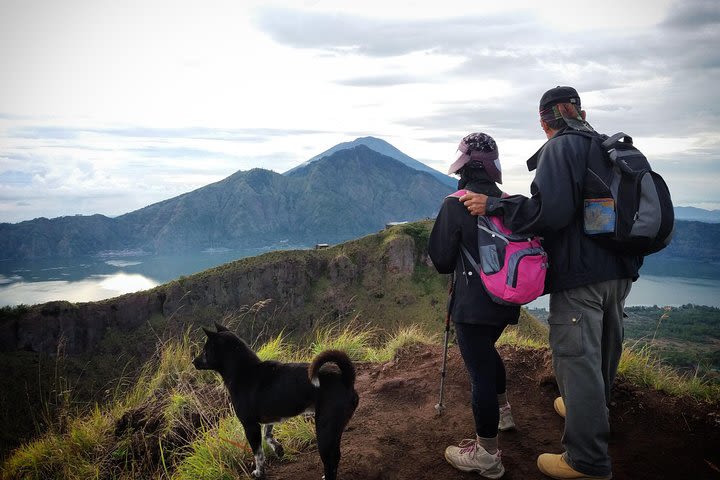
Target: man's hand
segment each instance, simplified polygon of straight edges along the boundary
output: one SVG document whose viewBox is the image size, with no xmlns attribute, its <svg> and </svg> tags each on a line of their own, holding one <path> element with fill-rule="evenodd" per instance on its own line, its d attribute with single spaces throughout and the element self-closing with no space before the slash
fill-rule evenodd
<svg viewBox="0 0 720 480">
<path fill-rule="evenodd" d="M 459 198 L 459 201 L 462 202 L 472 215 L 486 215 L 486 205 L 488 196 L 487 195 L 471 192 L 466 193 L 466 194 Z"/>
</svg>

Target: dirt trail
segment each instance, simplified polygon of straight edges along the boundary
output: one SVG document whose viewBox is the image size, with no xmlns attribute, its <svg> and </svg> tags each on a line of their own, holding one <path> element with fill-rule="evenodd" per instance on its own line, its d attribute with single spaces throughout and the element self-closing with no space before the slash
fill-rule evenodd
<svg viewBox="0 0 720 480">
<path fill-rule="evenodd" d="M 395 361 L 380 365 L 358 364 L 357 389 L 361 395 L 360 404 L 343 438 L 339 479 L 346 480 L 448 479 L 481 478 L 474 474 L 464 474 L 447 465 L 442 455 L 445 447 L 473 435 L 469 382 L 457 348 L 450 349 L 446 387 L 446 411 L 442 417 L 436 416 L 434 406 L 437 402 L 442 349 L 436 346 L 412 347 L 401 353 Z M 611 408 L 612 437 L 610 449 L 614 464 L 614 478 L 618 480 L 701 479 L 720 479 L 720 411 L 685 399 L 679 399 L 623 383 L 615 386 Z M 563 421 L 553 410 L 552 403 L 558 392 L 551 373 L 549 352 L 501 347 L 501 354 L 506 362 L 509 396 L 518 428 L 514 431 L 500 433 L 500 446 L 508 480 L 546 479 L 536 468 L 536 457 L 543 452 L 560 453 Z M 294 461 L 271 460 L 267 476 L 268 480 L 320 480 L 322 467 L 316 450 L 297 455 Z"/>
</svg>

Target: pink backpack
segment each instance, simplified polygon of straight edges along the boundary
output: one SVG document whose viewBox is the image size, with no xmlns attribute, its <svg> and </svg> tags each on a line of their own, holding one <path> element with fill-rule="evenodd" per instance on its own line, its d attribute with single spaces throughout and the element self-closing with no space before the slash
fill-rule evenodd
<svg viewBox="0 0 720 480">
<path fill-rule="evenodd" d="M 480 275 L 484 288 L 494 302 L 504 305 L 521 305 L 531 302 L 543 294 L 548 261 L 547 255 L 542 246 L 540 237 L 532 235 L 516 235 L 505 227 L 499 216 L 477 216 L 477 238 L 480 261 L 476 262 L 468 250 L 461 245 L 462 252 L 467 258 L 476 274 Z M 468 190 L 461 190 L 449 196 L 458 198 L 465 194 Z M 474 273 L 464 268 L 466 276 Z"/>
</svg>

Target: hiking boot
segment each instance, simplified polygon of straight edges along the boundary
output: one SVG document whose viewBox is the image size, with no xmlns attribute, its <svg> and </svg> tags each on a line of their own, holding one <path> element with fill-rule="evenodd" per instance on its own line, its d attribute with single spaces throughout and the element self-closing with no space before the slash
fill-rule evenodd
<svg viewBox="0 0 720 480">
<path fill-rule="evenodd" d="M 562 480 L 610 480 L 613 475 L 601 476 L 593 476 L 584 474 L 575 470 L 565 461 L 564 454 L 552 454 L 546 453 L 539 456 L 537 460 L 538 469 L 544 474 L 552 478 Z"/>
<path fill-rule="evenodd" d="M 554 401 L 554 405 L 553 403 L 554 408 L 558 415 L 565 419 L 566 415 L 566 410 L 563 398 L 561 397 L 557 397 Z"/>
<path fill-rule="evenodd" d="M 516 426 L 514 422 L 511 410 L 510 404 L 507 403 L 499 408 L 499 418 L 498 431 L 504 431 L 514 429 Z"/>
<path fill-rule="evenodd" d="M 453 467 L 464 472 L 475 472 L 484 477 L 492 479 L 498 479 L 504 474 L 505 470 L 501 461 L 501 453 L 499 449 L 494 455 L 489 453 L 479 445 L 476 439 L 465 439 L 457 446 L 450 446 L 445 449 L 445 458 Z"/>
</svg>

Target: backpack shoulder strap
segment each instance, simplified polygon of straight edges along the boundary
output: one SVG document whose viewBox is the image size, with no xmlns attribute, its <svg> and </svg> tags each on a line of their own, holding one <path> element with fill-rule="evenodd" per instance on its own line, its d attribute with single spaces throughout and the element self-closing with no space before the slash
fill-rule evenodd
<svg viewBox="0 0 720 480">
<path fill-rule="evenodd" d="M 630 143 L 632 143 L 632 139 L 622 132 L 609 137 L 604 134 L 595 133 L 577 130 L 571 128 L 567 128 L 557 134 L 558 136 L 567 135 L 576 135 L 588 138 L 591 140 L 591 145 L 597 142 L 602 146 L 603 150 L 607 151 L 606 142 L 613 145 L 616 144 L 619 139 L 624 137 L 630 139 Z"/>
<path fill-rule="evenodd" d="M 599 175 L 606 170 L 609 163 L 606 155 L 609 149 L 608 145 L 614 145 L 622 138 L 629 138 L 632 143 L 632 139 L 622 132 L 609 137 L 604 134 L 594 133 L 576 130 L 571 128 L 567 128 L 558 134 L 560 135 L 579 135 L 590 139 L 586 155 L 587 163 L 586 168 Z"/>
<path fill-rule="evenodd" d="M 462 189 L 461 189 L 447 196 L 446 198 L 459 198 L 468 193 L 468 190 Z"/>
<path fill-rule="evenodd" d="M 468 193 L 469 193 L 469 191 L 465 189 L 461 189 L 447 196 L 446 198 L 459 198 Z M 501 198 L 506 198 L 510 196 L 510 195 L 504 192 L 501 192 Z"/>
<path fill-rule="evenodd" d="M 475 272 L 479 275 L 481 274 L 481 268 L 467 249 L 464 245 L 460 244 L 461 249 L 464 254 L 467 258 Z M 465 268 L 462 269 L 465 270 Z"/>
<path fill-rule="evenodd" d="M 628 135 L 622 132 L 618 132 L 610 137 L 606 137 L 602 142 L 602 146 L 605 150 L 609 150 L 615 147 L 616 144 L 622 140 L 622 143 L 629 145 L 633 145 L 633 139 Z"/>
</svg>

